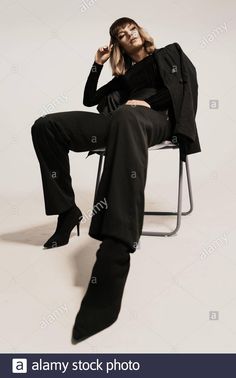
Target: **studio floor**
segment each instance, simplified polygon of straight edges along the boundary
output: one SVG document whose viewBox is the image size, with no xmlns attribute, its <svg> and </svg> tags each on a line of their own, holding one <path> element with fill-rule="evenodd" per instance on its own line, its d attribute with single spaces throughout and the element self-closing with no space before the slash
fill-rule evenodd
<svg viewBox="0 0 236 378">
<path fill-rule="evenodd" d="M 64 353 L 198 353 L 235 353 L 236 347 L 236 265 L 234 221 L 235 193 L 224 179 L 220 180 L 218 174 L 213 171 L 204 178 L 204 185 L 193 178 L 194 210 L 190 215 L 183 217 L 180 229 L 177 235 L 169 237 L 141 236 L 139 245 L 135 253 L 131 255 L 131 267 L 126 284 L 119 318 L 112 326 L 76 345 L 71 344 L 71 333 L 74 320 L 87 286 L 97 250 L 100 242 L 88 236 L 89 221 L 81 225 L 81 234 L 78 238 L 74 228 L 68 245 L 50 250 L 43 249 L 43 244 L 54 231 L 56 222 L 56 216 L 47 217 L 43 214 L 42 194 L 37 192 L 29 197 L 22 199 L 15 199 L 16 206 L 7 198 L 2 197 L 1 234 L 0 300 L 1 312 L 0 335 L 0 353 L 7 353 Z M 174 217 L 145 217 L 144 230 L 169 230 L 174 227 Z M 84 203 L 92 201 L 92 193 L 81 193 Z M 152 209 L 155 205 L 147 194 L 146 208 Z M 183 206 L 187 209 L 187 199 L 185 191 Z M 166 199 L 165 210 L 170 210 L 170 205 Z"/>
</svg>

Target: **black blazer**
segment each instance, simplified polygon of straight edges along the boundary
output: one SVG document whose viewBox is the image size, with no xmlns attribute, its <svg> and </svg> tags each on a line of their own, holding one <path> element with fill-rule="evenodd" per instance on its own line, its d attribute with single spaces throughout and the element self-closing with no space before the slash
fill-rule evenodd
<svg viewBox="0 0 236 378">
<path fill-rule="evenodd" d="M 181 160 L 186 161 L 186 155 L 201 152 L 201 149 L 195 120 L 198 100 L 198 86 L 196 69 L 191 61 L 183 51 L 179 44 L 175 42 L 164 47 L 154 50 L 154 58 L 156 59 L 164 84 L 168 89 L 171 96 L 173 108 L 173 112 L 171 120 L 174 126 L 173 131 L 172 142 L 179 144 L 181 156 Z M 104 97 L 97 106 L 97 110 L 101 113 L 107 113 L 114 110 L 120 105 L 126 102 L 125 94 L 120 90 L 116 90 Z M 87 156 L 91 155 L 93 153 L 91 150 Z"/>
</svg>

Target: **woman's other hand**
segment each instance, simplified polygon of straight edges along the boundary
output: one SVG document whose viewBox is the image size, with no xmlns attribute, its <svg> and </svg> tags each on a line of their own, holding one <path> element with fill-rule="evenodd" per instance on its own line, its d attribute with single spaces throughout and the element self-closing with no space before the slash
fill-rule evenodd
<svg viewBox="0 0 236 378">
<path fill-rule="evenodd" d="M 111 53 L 112 47 L 113 49 L 113 44 L 112 44 L 109 46 L 107 45 L 99 48 L 96 53 L 95 56 L 95 61 L 99 64 L 104 64 L 109 58 Z"/>
<path fill-rule="evenodd" d="M 133 106 L 137 105 L 141 105 L 151 108 L 150 103 L 149 105 L 146 101 L 142 100 L 129 100 L 124 104 L 129 105 L 133 105 Z"/>
</svg>

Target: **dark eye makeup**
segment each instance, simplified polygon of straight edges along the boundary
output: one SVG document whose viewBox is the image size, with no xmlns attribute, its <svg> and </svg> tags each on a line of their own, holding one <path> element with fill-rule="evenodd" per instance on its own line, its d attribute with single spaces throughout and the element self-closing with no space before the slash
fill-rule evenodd
<svg viewBox="0 0 236 378">
<path fill-rule="evenodd" d="M 124 34 L 123 35 L 119 35 L 118 37 L 119 39 L 123 38 Z M 137 28 L 134 26 L 130 29 L 133 30 Z"/>
</svg>

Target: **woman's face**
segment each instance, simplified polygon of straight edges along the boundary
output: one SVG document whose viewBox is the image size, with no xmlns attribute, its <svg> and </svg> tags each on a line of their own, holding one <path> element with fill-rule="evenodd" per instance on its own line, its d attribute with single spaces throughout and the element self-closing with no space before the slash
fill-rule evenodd
<svg viewBox="0 0 236 378">
<path fill-rule="evenodd" d="M 143 41 L 135 24 L 128 24 L 124 27 L 119 29 L 117 35 L 118 42 L 120 46 L 124 49 L 127 54 L 131 54 L 135 52 L 141 48 L 143 44 Z"/>
</svg>

